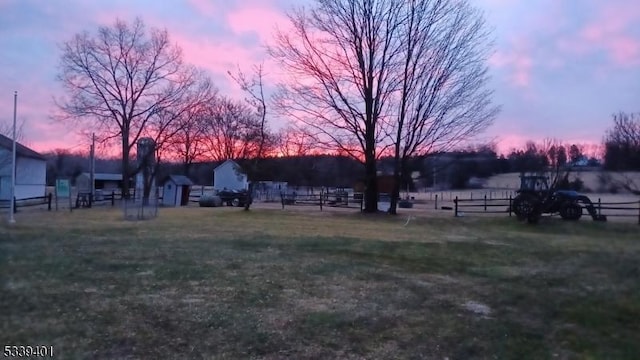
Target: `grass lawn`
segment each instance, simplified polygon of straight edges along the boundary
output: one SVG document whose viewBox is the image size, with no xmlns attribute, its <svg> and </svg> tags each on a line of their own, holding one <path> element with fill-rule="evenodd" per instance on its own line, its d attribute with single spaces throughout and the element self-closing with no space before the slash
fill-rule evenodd
<svg viewBox="0 0 640 360">
<path fill-rule="evenodd" d="M 192 208 L 184 209 L 161 209 L 160 219 L 143 222 L 123 222 L 121 213 L 107 208 L 53 213 L 39 212 L 18 214 L 18 226 L 0 225 L 0 339 L 2 344 L 53 345 L 57 358 L 336 358 L 539 359 L 543 358 L 632 359 L 640 355 L 640 225 L 547 220 L 535 227 L 507 218 L 417 218 L 405 226 L 406 217 L 254 210 L 248 213 L 232 208 Z"/>
</svg>

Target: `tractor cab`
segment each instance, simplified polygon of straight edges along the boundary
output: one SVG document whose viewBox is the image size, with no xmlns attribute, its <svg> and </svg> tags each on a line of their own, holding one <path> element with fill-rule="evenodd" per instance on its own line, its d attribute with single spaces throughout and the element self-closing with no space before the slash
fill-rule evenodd
<svg viewBox="0 0 640 360">
<path fill-rule="evenodd" d="M 549 191 L 548 179 L 546 176 L 532 175 L 520 175 L 521 182 L 519 191 L 534 192 L 540 193 L 541 192 L 545 192 Z"/>
</svg>

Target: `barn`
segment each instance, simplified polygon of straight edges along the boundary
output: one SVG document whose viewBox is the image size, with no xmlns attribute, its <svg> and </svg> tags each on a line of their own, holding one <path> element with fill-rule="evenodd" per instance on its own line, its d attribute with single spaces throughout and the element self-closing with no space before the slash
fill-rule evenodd
<svg viewBox="0 0 640 360">
<path fill-rule="evenodd" d="M 171 175 L 166 177 L 162 183 L 163 188 L 162 205 L 165 206 L 184 206 L 188 205 L 191 188 L 193 183 L 188 177 L 181 175 Z"/>
<path fill-rule="evenodd" d="M 99 190 L 107 191 L 111 191 L 122 188 L 122 173 L 94 173 L 94 189 Z M 80 192 L 90 192 L 91 188 L 90 179 L 90 173 L 84 172 L 76 177 L 75 182 L 76 186 Z"/>
<path fill-rule="evenodd" d="M 42 197 L 46 195 L 46 160 L 42 155 L 31 149 L 19 143 L 16 143 L 16 162 L 15 185 L 15 197 L 17 200 L 35 197 Z M 10 200 L 11 196 L 11 178 L 13 139 L 0 134 L 0 200 Z"/>
<path fill-rule="evenodd" d="M 215 191 L 228 190 L 244 190 L 248 189 L 248 180 L 247 176 L 236 162 L 232 160 L 227 160 L 213 170 L 213 187 Z"/>
</svg>

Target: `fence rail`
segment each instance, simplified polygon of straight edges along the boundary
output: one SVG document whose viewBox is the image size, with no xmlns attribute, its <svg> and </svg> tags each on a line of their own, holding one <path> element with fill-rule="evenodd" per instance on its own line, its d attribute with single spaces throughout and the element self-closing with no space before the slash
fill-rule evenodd
<svg viewBox="0 0 640 360">
<path fill-rule="evenodd" d="M 286 193 L 281 193 L 280 197 L 283 210 L 286 205 L 293 206 L 297 205 L 318 206 L 322 212 L 324 206 L 325 207 L 360 209 L 362 212 L 363 200 L 363 193 L 354 193 L 350 194 L 346 193 L 338 193 L 321 191 L 320 194 L 308 194 Z"/>
<path fill-rule="evenodd" d="M 509 217 L 513 215 L 512 211 L 513 197 L 503 198 L 489 198 L 485 195 L 482 199 L 461 199 L 456 196 L 453 201 L 454 203 L 453 212 L 454 210 L 454 216 L 458 217 L 462 209 L 466 213 L 501 214 L 508 213 Z M 598 215 L 604 215 L 608 217 L 618 217 L 637 218 L 640 225 L 640 200 L 636 201 L 614 202 L 602 202 L 600 197 L 597 202 L 593 202 L 593 206 Z M 491 209 L 505 207 L 505 210 L 493 210 Z M 436 210 L 437 208 L 437 195 L 436 197 Z M 607 211 L 616 211 L 616 213 Z"/>
<path fill-rule="evenodd" d="M 48 210 L 51 211 L 51 200 L 53 195 L 49 194 L 41 197 L 34 197 L 18 199 L 14 198 L 14 208 L 13 210 L 15 214 L 18 208 L 36 206 L 48 205 Z M 10 209 L 10 200 L 4 200 L 0 202 L 0 209 Z"/>
</svg>

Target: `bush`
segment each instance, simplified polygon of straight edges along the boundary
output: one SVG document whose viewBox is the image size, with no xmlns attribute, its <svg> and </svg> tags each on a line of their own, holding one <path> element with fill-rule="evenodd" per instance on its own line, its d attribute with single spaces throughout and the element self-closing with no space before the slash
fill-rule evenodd
<svg viewBox="0 0 640 360">
<path fill-rule="evenodd" d="M 218 196 L 204 195 L 200 197 L 199 202 L 200 207 L 218 207 L 222 206 L 222 199 Z"/>
<path fill-rule="evenodd" d="M 400 200 L 398 203 L 398 207 L 401 208 L 411 208 L 413 207 L 413 203 L 407 200 Z"/>
</svg>

